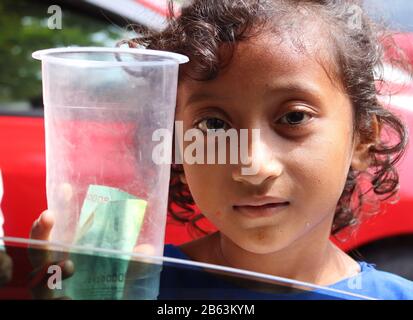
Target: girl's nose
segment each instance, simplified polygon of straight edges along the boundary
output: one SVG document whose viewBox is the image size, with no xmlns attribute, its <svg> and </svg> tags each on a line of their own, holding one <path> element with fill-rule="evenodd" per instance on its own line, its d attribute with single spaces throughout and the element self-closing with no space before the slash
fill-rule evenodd
<svg viewBox="0 0 413 320">
<path fill-rule="evenodd" d="M 235 181 L 243 183 L 257 186 L 274 179 L 278 178 L 283 173 L 283 164 L 276 154 L 274 144 L 266 142 L 258 138 L 250 143 L 248 153 L 252 155 L 249 158 L 247 163 L 242 162 L 233 169 L 232 176 Z"/>
</svg>

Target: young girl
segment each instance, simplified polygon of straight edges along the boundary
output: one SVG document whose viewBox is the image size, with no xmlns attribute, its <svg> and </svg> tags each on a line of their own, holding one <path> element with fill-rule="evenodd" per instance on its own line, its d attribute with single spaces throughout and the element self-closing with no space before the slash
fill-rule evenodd
<svg viewBox="0 0 413 320">
<path fill-rule="evenodd" d="M 378 101 L 377 72 L 382 62 L 383 51 L 374 25 L 353 0 L 195 0 L 182 9 L 181 15 L 172 19 L 164 31 L 127 41 L 128 46 L 170 51 L 187 55 L 191 62 L 181 67 L 177 98 L 176 121 L 182 121 L 184 130 L 196 128 L 207 134 L 208 130 L 229 129 L 260 129 L 260 138 L 250 141 L 254 164 L 258 169 L 255 175 L 242 174 L 243 164 L 189 164 L 184 160 L 183 165 L 173 164 L 170 191 L 170 214 L 182 220 L 199 219 L 193 212 L 193 204 L 219 231 L 178 247 L 169 245 L 165 249 L 165 255 L 254 271 L 316 284 L 381 299 L 413 299 L 413 283 L 395 275 L 376 270 L 373 265 L 354 260 L 331 242 L 329 237 L 361 221 L 364 198 L 374 196 L 377 201 L 388 198 L 398 191 L 398 176 L 394 166 L 405 149 L 407 134 L 402 122 Z M 160 298 L 168 298 L 170 288 L 198 288 L 208 283 L 235 290 L 238 298 L 269 298 L 268 294 L 240 287 L 208 273 L 197 279 L 176 273 L 162 276 Z M 360 285 L 355 288 L 348 287 L 349 279 L 361 279 Z M 384 131 L 392 133 L 391 144 L 382 137 Z M 226 296 L 215 292 L 211 298 L 219 299 Z M 39 222 L 34 234 L 42 234 Z M 47 218 L 43 218 L 43 226 L 47 226 Z M 183 141 L 183 148 L 190 143 Z"/>
</svg>

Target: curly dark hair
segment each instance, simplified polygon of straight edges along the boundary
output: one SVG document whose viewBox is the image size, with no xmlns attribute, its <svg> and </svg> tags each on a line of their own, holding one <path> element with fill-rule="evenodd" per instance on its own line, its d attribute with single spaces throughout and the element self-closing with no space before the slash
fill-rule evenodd
<svg viewBox="0 0 413 320">
<path fill-rule="evenodd" d="M 172 3 L 170 3 L 170 16 L 167 27 L 162 32 L 152 32 L 148 30 L 137 30 L 140 35 L 136 38 L 122 41 L 132 47 L 143 47 L 180 53 L 188 56 L 191 62 L 180 68 L 180 81 L 186 77 L 202 81 L 214 79 L 230 60 L 231 56 L 225 58 L 220 55 L 220 49 L 224 43 L 233 53 L 236 42 L 244 41 L 265 31 L 275 32 L 288 28 L 287 32 L 294 31 L 304 12 L 327 26 L 328 43 L 332 49 L 337 78 L 341 81 L 352 103 L 354 118 L 354 132 L 358 133 L 361 141 L 372 141 L 368 150 L 370 158 L 370 167 L 362 172 L 350 168 L 345 186 L 337 205 L 331 232 L 335 235 L 347 227 L 358 225 L 365 217 L 382 210 L 377 204 L 393 197 L 398 192 L 399 178 L 395 165 L 400 159 L 406 147 L 408 138 L 407 130 L 401 120 L 381 103 L 379 97 L 381 90 L 383 63 L 392 63 L 405 68 L 403 52 L 397 50 L 391 34 L 384 32 L 384 28 L 374 22 L 364 13 L 361 2 L 353 0 L 194 0 L 182 8 L 180 15 L 175 15 Z M 197 221 L 203 217 L 197 209 L 188 187 L 180 181 L 179 176 L 183 171 L 182 165 L 172 164 L 171 173 L 168 214 L 182 222 L 190 222 L 193 231 L 206 232 L 197 226 Z M 379 129 L 380 139 L 376 139 L 375 127 Z M 393 55 L 384 57 L 390 47 Z"/>
</svg>

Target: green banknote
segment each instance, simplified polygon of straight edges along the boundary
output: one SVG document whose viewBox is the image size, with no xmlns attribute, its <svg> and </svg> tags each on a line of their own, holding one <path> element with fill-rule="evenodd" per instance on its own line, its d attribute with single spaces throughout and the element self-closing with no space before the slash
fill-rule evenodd
<svg viewBox="0 0 413 320">
<path fill-rule="evenodd" d="M 118 250 L 126 252 L 132 252 L 138 238 L 146 210 L 147 202 L 116 188 L 98 185 L 90 185 L 87 192 L 81 211 L 75 238 L 74 244 L 90 248 L 87 254 L 72 254 L 70 258 L 75 266 L 75 272 L 73 276 L 64 282 L 64 294 L 73 299 L 122 299 L 129 260 L 129 255 L 112 255 L 96 251 L 95 248 Z"/>
</svg>

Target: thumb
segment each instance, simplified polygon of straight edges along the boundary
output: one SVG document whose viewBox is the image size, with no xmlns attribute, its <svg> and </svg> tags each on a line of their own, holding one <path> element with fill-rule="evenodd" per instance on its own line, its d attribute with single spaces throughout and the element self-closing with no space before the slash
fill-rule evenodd
<svg viewBox="0 0 413 320">
<path fill-rule="evenodd" d="M 31 239 L 48 241 L 49 239 L 50 233 L 54 223 L 54 218 L 52 212 L 45 210 L 40 216 L 34 223 L 31 230 L 30 237 Z M 41 266 L 49 260 L 49 254 L 47 245 L 36 245 L 30 244 L 28 248 L 29 259 L 34 267 L 38 267 Z"/>
<path fill-rule="evenodd" d="M 30 237 L 31 239 L 40 240 L 45 240 L 45 241 L 49 240 L 50 233 L 54 224 L 54 215 L 51 211 L 47 210 L 45 210 L 36 221 L 35 221 L 31 230 Z"/>
</svg>

